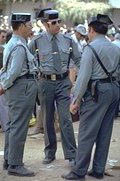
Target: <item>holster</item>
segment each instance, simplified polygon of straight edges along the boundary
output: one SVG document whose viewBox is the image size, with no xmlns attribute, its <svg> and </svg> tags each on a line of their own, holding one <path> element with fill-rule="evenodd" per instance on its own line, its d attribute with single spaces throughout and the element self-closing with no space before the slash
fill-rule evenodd
<svg viewBox="0 0 120 181">
<path fill-rule="evenodd" d="M 92 98 L 93 98 L 93 101 L 97 102 L 98 100 L 98 84 L 99 80 L 93 80 L 95 81 L 90 80 L 88 84 L 88 89 L 90 90 Z"/>
</svg>

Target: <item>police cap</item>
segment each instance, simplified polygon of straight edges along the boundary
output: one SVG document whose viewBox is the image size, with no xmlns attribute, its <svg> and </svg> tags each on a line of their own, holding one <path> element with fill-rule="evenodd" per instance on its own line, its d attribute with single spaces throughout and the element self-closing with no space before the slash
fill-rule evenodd
<svg viewBox="0 0 120 181">
<path fill-rule="evenodd" d="M 42 9 L 39 14 L 38 17 L 39 18 L 42 20 L 47 20 L 45 21 L 57 19 L 59 16 L 59 14 L 57 10 L 53 10 L 50 8 L 46 8 L 48 9 Z"/>
<path fill-rule="evenodd" d="M 53 10 L 51 8 L 48 8 L 40 10 L 39 15 L 38 13 L 38 18 L 40 18 L 40 19 L 44 17 L 44 12 L 49 10 Z"/>
<path fill-rule="evenodd" d="M 110 19 L 108 15 L 101 14 L 97 14 L 97 16 L 93 17 L 91 17 L 88 21 L 88 25 L 94 24 L 97 23 L 109 25 L 113 24 L 112 20 Z"/>
<path fill-rule="evenodd" d="M 27 22 L 31 20 L 31 14 L 27 13 L 13 13 L 11 17 L 11 22 Z"/>
</svg>

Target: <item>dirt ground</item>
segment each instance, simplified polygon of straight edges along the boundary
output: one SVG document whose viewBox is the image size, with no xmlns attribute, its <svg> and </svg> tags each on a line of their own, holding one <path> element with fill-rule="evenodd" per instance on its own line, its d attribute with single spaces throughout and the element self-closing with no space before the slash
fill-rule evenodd
<svg viewBox="0 0 120 181">
<path fill-rule="evenodd" d="M 60 137 L 59 133 L 57 134 L 58 142 L 58 147 L 55 161 L 48 165 L 44 165 L 42 164 L 42 160 L 44 157 L 44 151 L 43 153 L 44 145 L 44 134 L 39 134 L 35 136 L 28 136 L 27 139 L 25 149 L 24 158 L 24 162 L 27 167 L 34 171 L 35 171 L 36 175 L 35 177 L 21 177 L 11 176 L 7 175 L 7 171 L 2 170 L 3 158 L 3 153 L 4 135 L 1 131 L 0 133 L 0 181 L 62 181 L 61 174 L 70 170 L 70 168 L 67 161 L 64 160 L 63 155 L 60 139 Z M 108 159 L 108 160 L 106 167 L 106 171 L 112 176 L 105 176 L 103 180 L 104 181 L 120 181 L 120 130 L 120 118 L 114 121 L 114 127 L 109 154 Z M 76 137 L 76 142 L 77 140 L 78 128 L 79 122 L 75 122 L 74 124 L 73 122 L 75 135 Z M 96 181 L 97 179 L 92 178 L 88 176 L 86 176 L 86 181 Z M 29 129 L 29 133 L 34 129 L 33 127 Z"/>
</svg>

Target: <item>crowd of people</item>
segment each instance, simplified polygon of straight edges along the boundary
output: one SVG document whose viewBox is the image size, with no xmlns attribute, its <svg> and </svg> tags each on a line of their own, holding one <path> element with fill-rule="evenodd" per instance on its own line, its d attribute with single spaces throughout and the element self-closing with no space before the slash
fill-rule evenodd
<svg viewBox="0 0 120 181">
<path fill-rule="evenodd" d="M 77 25 L 72 31 L 64 31 L 60 29 L 61 25 L 61 21 L 59 17 L 59 11 L 48 8 L 40 11 L 38 18 L 45 29 L 34 36 L 30 13 L 13 13 L 11 17 L 11 25 L 13 31 L 8 33 L 4 30 L 0 30 L 0 42 L 1 46 L 0 51 L 1 55 L 0 92 L 0 125 L 5 133 L 4 158 L 3 169 L 7 170 L 9 175 L 24 176 L 35 176 L 34 172 L 26 168 L 23 162 L 23 156 L 25 143 L 29 126 L 29 122 L 33 114 L 37 108 L 37 127 L 33 133 L 34 134 L 40 133 L 41 129 L 44 133 L 44 137 L 45 149 L 44 148 L 45 157 L 42 163 L 47 165 L 56 159 L 57 143 L 55 125 L 55 119 L 58 118 L 59 122 L 59 128 L 61 135 L 62 146 L 65 159 L 69 161 L 69 166 L 72 167 L 70 172 L 62 175 L 62 178 L 69 180 L 84 180 L 86 174 L 93 177 L 100 179 L 104 177 L 105 167 L 108 154 L 113 125 L 114 118 L 119 116 L 120 88 L 120 34 L 116 32 L 113 43 L 107 35 L 108 27 L 113 24 L 112 20 L 106 15 L 99 14 L 95 17 L 90 18 L 88 25 L 88 29 L 82 24 Z M 72 116 L 77 113 L 80 115 L 80 122 L 78 138 L 78 148 L 76 144 L 72 122 Z M 93 162 L 92 170 L 88 172 L 92 149 L 94 144 L 96 145 Z"/>
</svg>

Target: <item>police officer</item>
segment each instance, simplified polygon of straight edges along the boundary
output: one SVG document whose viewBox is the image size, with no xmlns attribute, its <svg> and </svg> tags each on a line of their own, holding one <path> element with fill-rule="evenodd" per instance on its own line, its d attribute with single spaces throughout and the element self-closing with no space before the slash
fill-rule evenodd
<svg viewBox="0 0 120 181">
<path fill-rule="evenodd" d="M 71 118 L 69 110 L 70 100 L 70 90 L 72 85 L 70 80 L 68 76 L 69 58 L 71 52 L 71 56 L 75 62 L 78 67 L 80 63 L 81 54 L 78 51 L 77 46 L 73 40 L 69 37 L 60 33 L 60 27 L 61 21 L 59 17 L 58 11 L 50 9 L 45 9 L 41 10 L 38 16 L 41 20 L 46 29 L 46 30 L 31 42 L 29 46 L 32 53 L 35 54 L 36 50 L 39 51 L 37 55 L 40 66 L 40 96 L 41 108 L 43 113 L 45 137 L 45 159 L 43 160 L 43 164 L 48 164 L 55 160 L 55 156 L 57 148 L 56 136 L 55 131 L 54 125 L 54 121 L 55 103 L 56 105 L 60 121 L 60 125 L 62 142 L 63 150 L 65 159 L 69 160 L 70 165 L 73 164 L 76 152 L 76 146 Z M 72 53 L 71 50 L 72 48 Z"/>
<path fill-rule="evenodd" d="M 93 160 L 92 169 L 88 173 L 88 175 L 99 179 L 103 178 L 104 175 L 106 162 L 109 148 L 112 131 L 115 111 L 119 98 L 119 88 L 118 84 L 115 79 L 119 77 L 120 71 L 119 72 L 120 60 L 120 53 L 119 48 L 114 45 L 110 41 L 106 39 L 105 35 L 108 29 L 108 25 L 112 23 L 109 17 L 105 15 L 98 14 L 97 16 L 92 18 L 89 23 L 88 38 L 89 36 L 90 46 L 86 46 L 82 56 L 80 68 L 74 89 L 73 94 L 74 98 L 72 103 L 70 107 L 71 112 L 75 113 L 80 106 L 80 123 L 78 141 L 78 148 L 76 156 L 76 164 L 69 173 L 62 175 L 62 178 L 69 180 L 84 180 L 87 173 L 90 162 L 91 154 L 94 143 L 96 144 Z M 110 74 L 107 75 L 98 61 L 92 48 L 96 51 L 99 58 L 104 66 Z M 83 100 L 80 105 L 80 102 L 83 97 Z M 92 93 L 95 92 L 95 95 Z"/>
<path fill-rule="evenodd" d="M 8 112 L 6 103 L 4 95 L 1 95 L 0 98 L 0 124 L 3 132 L 4 131 L 6 130 L 6 123 L 8 120 Z M 6 37 L 7 33 L 5 30 L 0 30 L 0 70 L 3 66 L 3 53 L 6 41 Z"/>
<path fill-rule="evenodd" d="M 26 41 L 28 37 L 32 31 L 32 26 L 30 20 L 32 15 L 28 14 L 12 13 L 11 24 L 13 29 L 13 33 L 12 37 L 6 46 L 4 51 L 3 66 L 5 70 L 5 76 L 1 83 L 1 91 L 4 90 L 6 99 L 9 107 L 9 121 L 7 124 L 7 129 L 5 133 L 4 161 L 3 168 L 8 170 L 8 174 L 12 175 L 23 176 L 34 176 L 34 172 L 31 171 L 24 167 L 23 160 L 23 155 L 26 138 L 29 125 L 29 121 L 33 112 L 35 103 L 37 87 L 36 81 L 35 76 L 36 78 L 36 68 L 34 60 L 34 56 L 30 53 L 27 47 Z"/>
</svg>

